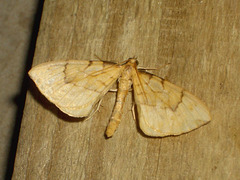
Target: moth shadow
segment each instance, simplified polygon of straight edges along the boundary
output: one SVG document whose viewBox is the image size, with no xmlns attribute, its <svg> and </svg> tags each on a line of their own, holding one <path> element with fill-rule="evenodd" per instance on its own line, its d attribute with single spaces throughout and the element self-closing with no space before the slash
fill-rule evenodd
<svg viewBox="0 0 240 180">
<path fill-rule="evenodd" d="M 37 101 L 40 106 L 48 111 L 49 111 L 54 114 L 57 118 L 61 119 L 61 120 L 74 123 L 75 122 L 81 122 L 85 120 L 87 118 L 82 118 L 72 117 L 64 113 L 60 110 L 44 96 L 35 85 L 34 82 L 31 81 L 29 87 L 29 91 L 34 100 Z"/>
</svg>

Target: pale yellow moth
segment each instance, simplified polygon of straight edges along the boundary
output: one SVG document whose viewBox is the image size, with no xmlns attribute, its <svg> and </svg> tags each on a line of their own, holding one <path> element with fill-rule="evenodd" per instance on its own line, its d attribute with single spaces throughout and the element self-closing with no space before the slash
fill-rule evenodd
<svg viewBox="0 0 240 180">
<path fill-rule="evenodd" d="M 117 128 L 121 120 L 123 106 L 128 92 L 133 84 L 134 100 L 137 108 L 138 118 L 141 130 L 148 136 L 152 136 L 159 137 L 171 135 L 179 135 L 188 132 L 205 124 L 211 120 L 210 114 L 208 109 L 201 100 L 183 89 L 161 78 L 146 72 L 138 71 L 137 66 L 138 62 L 135 58 L 131 58 L 120 64 L 110 63 L 112 62 L 79 60 L 55 61 L 41 64 L 34 67 L 28 72 L 30 76 L 36 84 L 42 94 L 44 94 L 48 100 L 55 104 L 59 109 L 70 116 L 77 117 L 92 117 L 101 102 L 102 98 L 110 89 L 116 80 L 119 80 L 116 103 L 106 131 L 107 137 L 111 137 Z"/>
</svg>

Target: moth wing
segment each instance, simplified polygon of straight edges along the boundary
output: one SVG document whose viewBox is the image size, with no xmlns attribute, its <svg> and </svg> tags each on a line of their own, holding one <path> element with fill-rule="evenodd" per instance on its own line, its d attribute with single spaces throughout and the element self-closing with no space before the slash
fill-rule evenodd
<svg viewBox="0 0 240 180">
<path fill-rule="evenodd" d="M 60 110 L 69 115 L 75 117 L 86 117 L 92 115 L 98 103 L 111 87 L 116 80 L 118 79 L 121 72 L 121 66 L 117 65 L 117 64 L 100 61 L 67 60 L 69 61 L 59 61 L 49 62 L 38 65 L 34 67 L 29 71 L 29 75 L 35 83 L 39 89 L 42 94 L 51 102 L 55 104 Z"/>
<path fill-rule="evenodd" d="M 205 124 L 211 120 L 210 114 L 208 109 L 201 100 L 196 97 L 190 93 L 175 85 L 169 82 L 151 74 L 144 72 L 139 72 L 136 70 L 133 74 L 133 79 L 134 97 L 137 108 L 138 116 L 141 130 L 147 135 L 152 136 L 158 136 L 179 135 L 188 132 L 201 126 Z"/>
</svg>

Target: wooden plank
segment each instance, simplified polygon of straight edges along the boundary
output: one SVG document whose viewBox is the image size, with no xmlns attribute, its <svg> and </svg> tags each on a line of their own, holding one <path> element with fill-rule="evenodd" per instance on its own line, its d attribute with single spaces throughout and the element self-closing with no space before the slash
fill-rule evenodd
<svg viewBox="0 0 240 180">
<path fill-rule="evenodd" d="M 100 110 L 92 119 L 85 121 L 71 118 L 61 112 L 44 98 L 32 83 L 27 96 L 14 170 L 13 179 L 197 179 L 238 179 L 240 175 L 240 140 L 239 136 L 240 118 L 239 112 L 240 102 L 239 88 L 240 50 L 240 1 L 221 0 L 217 1 L 150 0 L 142 1 L 106 1 L 96 0 L 90 1 L 76 0 L 62 1 L 45 0 L 40 30 L 33 65 L 52 60 L 65 59 L 95 59 L 94 54 L 105 60 L 120 62 L 136 55 L 142 67 L 158 68 L 153 73 L 165 77 L 172 82 L 187 89 L 206 102 L 212 113 L 212 122 L 190 133 L 175 137 L 151 138 L 144 136 L 133 119 L 131 112 L 132 100 L 131 93 L 128 95 L 122 121 L 113 138 L 105 139 L 104 134 L 113 106 L 115 98 L 115 93 L 108 93 L 104 98 Z M 172 64 L 164 68 L 160 68 L 167 63 Z"/>
</svg>

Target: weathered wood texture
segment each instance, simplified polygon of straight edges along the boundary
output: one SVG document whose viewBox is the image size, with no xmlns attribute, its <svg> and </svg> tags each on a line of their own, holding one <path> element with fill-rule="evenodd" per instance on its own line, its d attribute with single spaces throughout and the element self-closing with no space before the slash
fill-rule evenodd
<svg viewBox="0 0 240 180">
<path fill-rule="evenodd" d="M 161 0 L 130 1 L 96 0 L 91 1 L 77 0 L 66 1 L 62 0 L 46 0 L 45 2 L 33 65 L 51 60 L 68 59 L 96 59 L 95 54 L 105 60 L 120 62 L 136 55 L 142 67 L 158 68 L 153 73 L 166 78 L 172 82 L 188 90 L 207 103 L 212 115 L 212 120 L 209 124 L 194 131 L 177 137 L 153 138 L 146 137 L 142 134 L 132 116 L 131 110 L 132 102 L 131 92 L 128 96 L 122 121 L 113 138 L 105 139 L 104 134 L 113 106 L 115 98 L 115 93 L 109 93 L 104 97 L 100 111 L 96 113 L 92 119 L 85 121 L 71 118 L 61 112 L 44 98 L 32 82 L 27 96 L 14 170 L 13 179 L 240 179 L 240 112 L 240 83 L 239 79 L 240 63 L 240 1 L 230 0 L 199 0 L 195 1 Z M 169 66 L 162 68 L 166 63 L 171 63 Z"/>
</svg>

